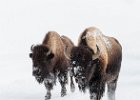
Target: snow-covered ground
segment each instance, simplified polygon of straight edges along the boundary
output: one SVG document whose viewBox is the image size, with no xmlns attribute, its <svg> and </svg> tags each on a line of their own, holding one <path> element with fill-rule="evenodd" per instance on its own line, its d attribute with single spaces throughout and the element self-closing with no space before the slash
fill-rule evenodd
<svg viewBox="0 0 140 100">
<path fill-rule="evenodd" d="M 140 0 L 68 0 L 19 0 L 0 0 L 0 100 L 43 100 L 46 92 L 44 85 L 40 85 L 37 83 L 32 75 L 32 66 L 31 59 L 27 56 L 30 52 L 30 45 L 35 44 L 41 43 L 41 42 L 45 34 L 46 33 L 51 30 L 57 31 L 60 34 L 69 36 L 74 42 L 76 45 L 78 36 L 86 27 L 93 26 L 97 26 L 104 34 L 116 37 L 122 45 L 123 49 L 123 58 L 122 67 L 119 79 L 117 88 L 116 95 L 117 100 L 139 100 L 140 86 L 140 43 L 139 39 L 140 33 L 140 12 L 139 14 L 140 6 Z M 70 92 L 69 85 L 67 86 L 68 90 L 67 96 L 63 97 L 64 98 L 60 97 L 60 86 L 58 82 L 58 85 L 54 87 L 54 89 L 52 92 L 52 100 L 89 100 L 88 90 L 86 94 L 84 94 L 79 92 L 77 87 L 75 92 L 73 93 Z M 102 100 L 107 100 L 106 92 Z"/>
</svg>

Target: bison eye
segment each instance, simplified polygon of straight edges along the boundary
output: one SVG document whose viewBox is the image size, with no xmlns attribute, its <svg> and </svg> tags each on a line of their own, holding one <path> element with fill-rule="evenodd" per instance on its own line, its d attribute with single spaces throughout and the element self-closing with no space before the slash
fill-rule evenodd
<svg viewBox="0 0 140 100">
<path fill-rule="evenodd" d="M 32 58 L 33 54 L 31 53 L 30 52 L 29 57 Z"/>
<path fill-rule="evenodd" d="M 49 60 L 53 58 L 54 56 L 54 54 L 52 53 L 47 56 L 47 60 Z"/>
</svg>

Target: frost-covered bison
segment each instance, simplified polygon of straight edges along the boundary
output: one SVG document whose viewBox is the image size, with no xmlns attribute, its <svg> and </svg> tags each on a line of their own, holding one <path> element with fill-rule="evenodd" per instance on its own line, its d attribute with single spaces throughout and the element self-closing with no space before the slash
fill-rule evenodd
<svg viewBox="0 0 140 100">
<path fill-rule="evenodd" d="M 31 53 L 28 55 L 32 58 L 33 66 L 33 76 L 35 76 L 36 80 L 40 83 L 44 82 L 45 86 L 47 90 L 47 93 L 45 97 L 45 100 L 47 100 L 51 98 L 51 90 L 52 90 L 54 85 L 56 81 L 57 76 L 58 78 L 58 79 L 60 83 L 62 88 L 61 91 L 61 96 L 65 96 L 66 94 L 66 88 L 65 86 L 68 80 L 67 77 L 67 73 L 70 66 L 69 60 L 64 56 L 64 44 L 67 48 L 68 46 L 67 52 L 71 52 L 71 50 L 74 45 L 70 39 L 65 36 L 59 37 L 61 36 L 57 33 L 53 31 L 47 33 L 42 43 L 43 44 L 36 45 L 31 46 Z M 74 88 L 74 84 L 72 82 L 71 84 L 72 88 Z"/>
<path fill-rule="evenodd" d="M 80 34 L 78 46 L 72 48 L 71 54 L 68 54 L 65 50 L 65 55 L 69 60 L 70 58 L 73 67 L 72 68 L 76 81 L 78 84 L 79 89 L 84 92 L 86 88 L 89 88 L 90 94 L 90 99 L 93 100 L 100 100 L 105 90 L 105 84 L 107 84 L 108 88 L 108 96 L 109 100 L 115 100 L 115 92 L 118 78 L 121 66 L 122 56 L 122 48 L 120 44 L 115 38 L 103 35 L 101 31 L 98 29 L 94 27 L 90 27 L 84 30 L 84 31 L 81 35 Z M 67 48 L 64 49 L 67 50 Z"/>
</svg>

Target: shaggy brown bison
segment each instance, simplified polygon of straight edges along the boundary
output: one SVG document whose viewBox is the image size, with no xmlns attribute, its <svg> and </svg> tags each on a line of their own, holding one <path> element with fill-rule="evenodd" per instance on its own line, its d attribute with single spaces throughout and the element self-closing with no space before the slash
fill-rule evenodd
<svg viewBox="0 0 140 100">
<path fill-rule="evenodd" d="M 72 48 L 71 53 L 72 54 L 67 54 L 69 53 L 65 52 L 65 56 L 69 59 L 71 60 L 72 68 L 76 81 L 78 84 L 79 89 L 84 92 L 85 92 L 86 89 L 89 88 L 90 94 L 90 99 L 93 100 L 100 100 L 105 90 L 105 84 L 107 84 L 108 88 L 108 96 L 109 100 L 115 100 L 115 92 L 118 78 L 121 66 L 122 56 L 122 48 L 120 44 L 115 38 L 103 35 L 100 30 L 94 27 L 90 27 L 86 29 L 85 29 L 83 33 L 80 35 L 79 40 L 78 46 Z"/>
<path fill-rule="evenodd" d="M 66 88 L 65 86 L 68 80 L 67 77 L 67 73 L 70 66 L 69 60 L 64 56 L 64 45 L 68 47 L 67 52 L 71 52 L 71 50 L 74 45 L 70 39 L 65 36 L 59 37 L 61 36 L 57 33 L 52 31 L 47 33 L 42 43 L 42 44 L 37 45 L 33 46 L 31 46 L 31 53 L 28 55 L 32 58 L 33 66 L 33 76 L 35 76 L 36 80 L 40 83 L 44 82 L 44 84 L 47 90 L 47 93 L 45 97 L 45 100 L 47 100 L 51 98 L 51 91 L 53 88 L 54 83 L 55 84 L 57 76 L 62 88 L 61 91 L 61 96 L 65 96 L 66 94 Z M 72 89 L 74 89 L 74 85 L 75 84 L 71 83 Z"/>
</svg>

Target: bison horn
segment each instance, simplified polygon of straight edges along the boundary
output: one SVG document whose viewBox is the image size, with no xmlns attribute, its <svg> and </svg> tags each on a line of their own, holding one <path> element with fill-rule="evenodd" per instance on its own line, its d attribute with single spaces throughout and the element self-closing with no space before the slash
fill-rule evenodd
<svg viewBox="0 0 140 100">
<path fill-rule="evenodd" d="M 70 58 L 70 54 L 68 54 L 67 50 L 68 46 L 64 46 L 64 55 L 67 59 L 72 60 Z"/>
<path fill-rule="evenodd" d="M 34 45 L 31 46 L 31 51 L 33 51 Z"/>
<path fill-rule="evenodd" d="M 51 50 L 49 50 L 46 55 L 47 55 L 47 56 L 51 54 Z"/>
<path fill-rule="evenodd" d="M 99 58 L 100 54 L 100 51 L 98 46 L 96 44 L 97 50 L 96 54 L 93 55 L 92 58 L 94 60 L 98 58 Z"/>
</svg>

